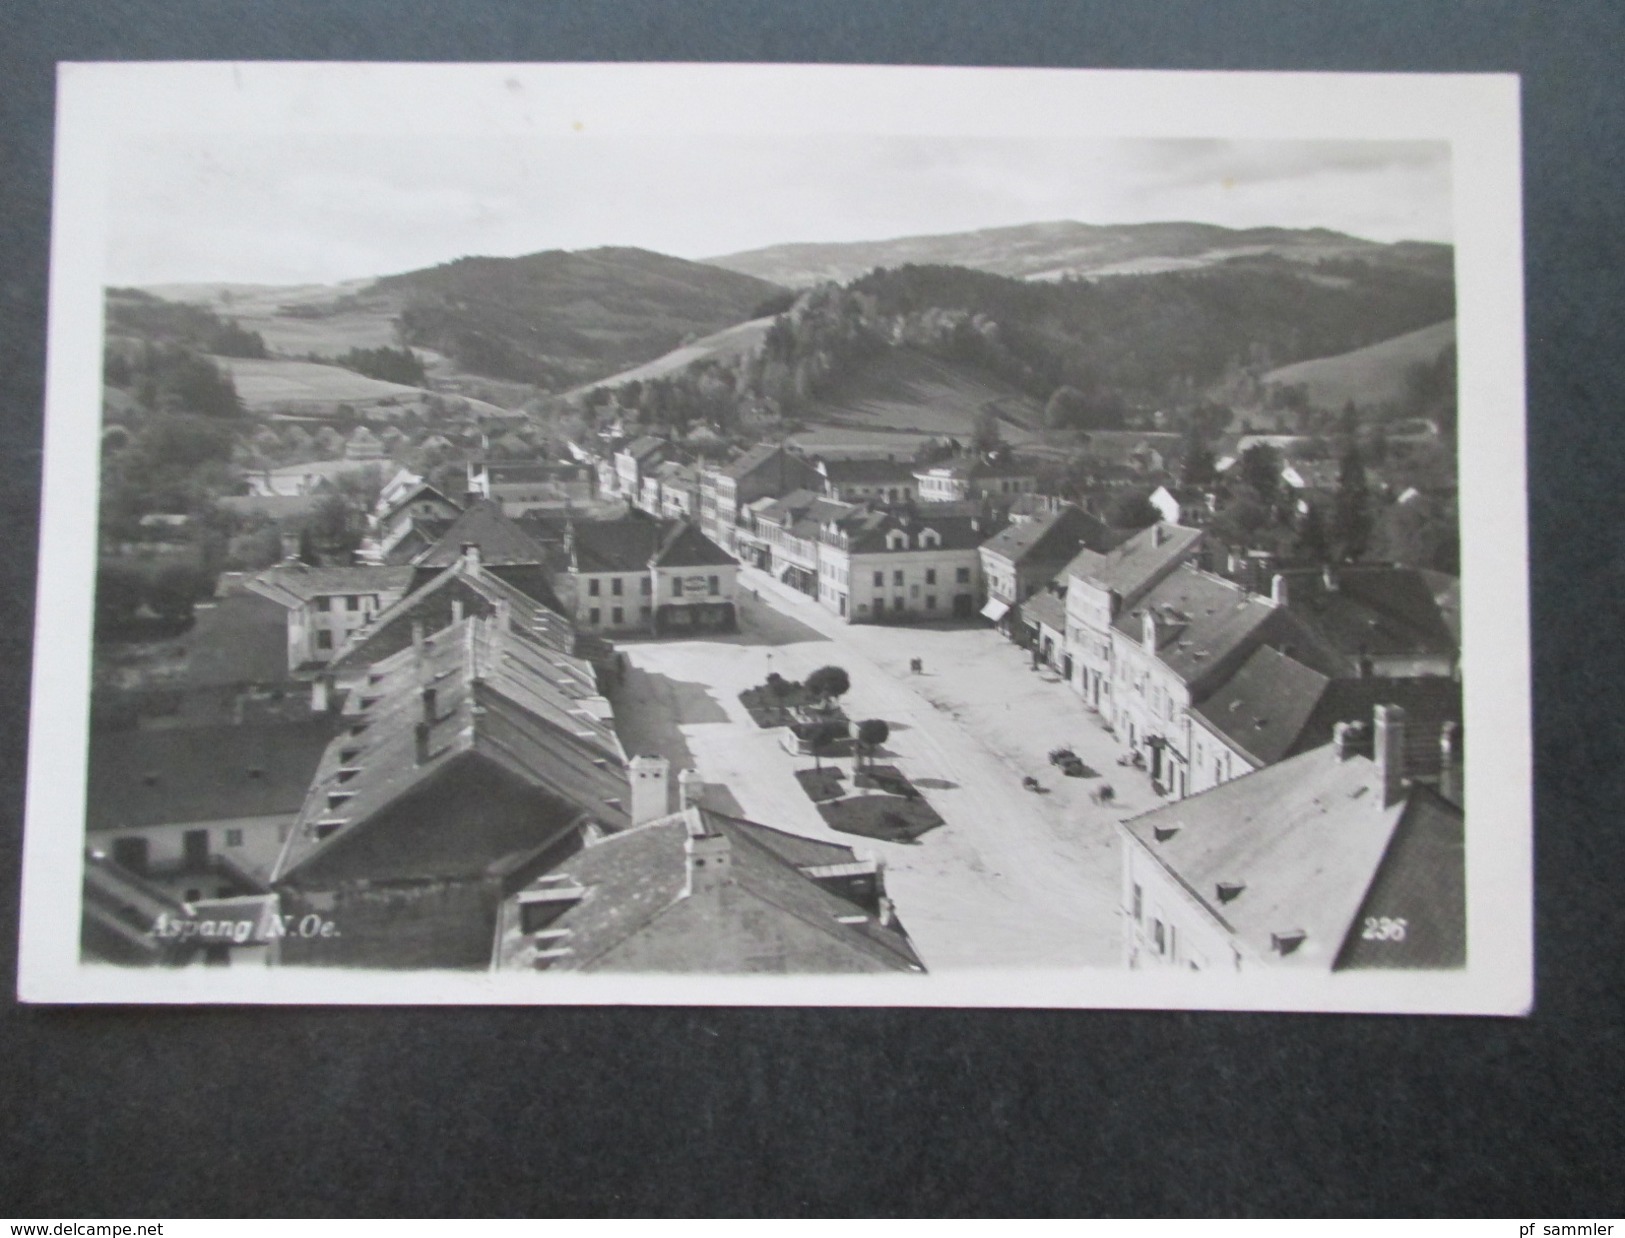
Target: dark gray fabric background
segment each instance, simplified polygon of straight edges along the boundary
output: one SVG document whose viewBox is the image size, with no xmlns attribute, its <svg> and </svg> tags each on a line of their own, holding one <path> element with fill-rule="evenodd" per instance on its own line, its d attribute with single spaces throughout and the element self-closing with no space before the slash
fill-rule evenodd
<svg viewBox="0 0 1625 1238">
<path fill-rule="evenodd" d="M 1513 71 L 1524 74 L 1532 564 L 1538 811 L 1538 1011 L 1529 1021 L 1042 1012 L 723 1010 L 70 1010 L 2 1008 L 0 1030 L 0 1217 L 394 1214 L 1552 1214 L 1621 1214 L 1621 781 L 1619 763 L 1622 472 L 1621 257 L 1625 24 L 1618 4 L 1478 3 L 860 3 L 354 3 L 252 0 L 8 2 L 0 14 L 0 545 L 0 668 L 5 687 L 0 756 L 0 954 L 12 985 L 38 498 L 54 62 L 59 59 L 758 60 L 1180 68 Z"/>
</svg>

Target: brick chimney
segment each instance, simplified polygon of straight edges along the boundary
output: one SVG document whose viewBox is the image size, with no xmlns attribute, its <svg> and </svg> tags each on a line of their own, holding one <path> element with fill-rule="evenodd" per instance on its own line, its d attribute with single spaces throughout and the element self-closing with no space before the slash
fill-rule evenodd
<svg viewBox="0 0 1625 1238">
<path fill-rule="evenodd" d="M 481 568 L 482 563 L 481 548 L 477 542 L 468 542 L 461 545 L 461 556 L 465 567 L 471 571 L 476 572 Z"/>
<path fill-rule="evenodd" d="M 411 642 L 413 649 L 421 655 L 424 646 L 425 630 L 423 619 L 419 616 L 414 616 L 410 622 Z"/>
<path fill-rule="evenodd" d="M 1289 588 L 1288 581 L 1285 575 L 1277 572 L 1272 579 L 1270 596 L 1273 603 L 1278 606 L 1286 606 L 1289 601 Z"/>
<path fill-rule="evenodd" d="M 415 757 L 417 765 L 421 766 L 428 763 L 430 755 L 430 749 L 431 727 L 426 721 L 419 721 L 415 727 Z"/>
<path fill-rule="evenodd" d="M 640 826 L 670 814 L 670 766 L 666 758 L 653 755 L 639 755 L 632 759 L 628 767 L 631 807 L 630 814 L 633 826 Z"/>
<path fill-rule="evenodd" d="M 437 689 L 432 686 L 425 686 L 421 689 L 422 719 L 425 724 L 432 725 L 437 719 Z"/>
<path fill-rule="evenodd" d="M 1160 547 L 1166 541 L 1167 533 L 1160 521 L 1152 526 L 1152 547 Z"/>
<path fill-rule="evenodd" d="M 1399 801 L 1405 794 L 1405 759 L 1404 752 L 1406 721 L 1405 709 L 1396 705 L 1377 705 L 1374 711 L 1374 739 L 1373 756 L 1382 807 L 1387 808 Z"/>
<path fill-rule="evenodd" d="M 684 843 L 686 871 L 685 896 L 707 892 L 733 884 L 730 842 L 725 834 L 708 832 L 698 811 L 690 814 L 687 821 L 688 835 Z"/>
<path fill-rule="evenodd" d="M 705 789 L 705 783 L 696 770 L 691 768 L 681 771 L 678 777 L 679 797 L 679 808 L 684 809 L 700 807 Z"/>
</svg>

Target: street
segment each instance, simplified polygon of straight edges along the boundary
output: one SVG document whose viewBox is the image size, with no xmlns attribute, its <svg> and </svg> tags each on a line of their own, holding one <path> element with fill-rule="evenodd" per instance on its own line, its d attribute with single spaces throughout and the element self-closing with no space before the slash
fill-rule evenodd
<svg viewBox="0 0 1625 1238">
<path fill-rule="evenodd" d="M 1116 766 L 1117 746 L 1053 671 L 1032 671 L 1028 654 L 989 629 L 969 626 L 845 626 L 806 597 L 750 568 L 741 571 L 740 632 L 724 639 L 631 641 L 620 645 L 632 668 L 615 698 L 617 726 L 628 755 L 651 752 L 701 772 L 709 806 L 808 836 L 843 842 L 885 861 L 889 892 L 927 967 L 935 970 L 1035 966 L 1116 966 L 1120 956 L 1117 844 L 1112 822 L 1157 804 L 1143 774 Z M 830 662 L 845 667 L 853 683 L 842 704 L 851 719 L 884 718 L 892 733 L 878 759 L 899 765 L 947 822 L 913 844 L 893 844 L 831 832 L 793 776 L 813 759 L 789 756 L 777 743 L 779 731 L 756 728 L 737 696 L 775 671 L 794 681 Z M 1047 751 L 1064 743 L 1116 789 L 1116 803 L 1101 808 L 1088 797 L 1099 778 L 1069 779 L 1047 761 Z M 1027 774 L 1041 781 L 1043 793 L 1022 790 Z M 912 658 L 923 658 L 923 674 L 910 672 Z"/>
</svg>

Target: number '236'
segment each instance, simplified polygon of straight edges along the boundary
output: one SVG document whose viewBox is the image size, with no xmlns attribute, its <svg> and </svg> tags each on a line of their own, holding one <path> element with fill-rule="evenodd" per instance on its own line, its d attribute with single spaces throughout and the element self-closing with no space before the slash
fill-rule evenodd
<svg viewBox="0 0 1625 1238">
<path fill-rule="evenodd" d="M 1405 940 L 1407 928 L 1407 920 L 1403 918 L 1375 917 L 1365 917 L 1362 936 L 1364 940 L 1398 942 Z"/>
</svg>

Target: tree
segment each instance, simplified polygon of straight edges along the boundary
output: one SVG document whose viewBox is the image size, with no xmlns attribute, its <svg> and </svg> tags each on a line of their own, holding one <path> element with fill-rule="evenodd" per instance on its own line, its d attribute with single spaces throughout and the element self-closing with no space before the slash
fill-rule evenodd
<svg viewBox="0 0 1625 1238">
<path fill-rule="evenodd" d="M 1157 523 L 1162 515 L 1145 494 L 1132 490 L 1116 496 L 1109 505 L 1106 512 L 1106 522 L 1112 527 L 1122 529 L 1143 529 Z"/>
<path fill-rule="evenodd" d="M 847 735 L 846 724 L 830 720 L 816 722 L 803 731 L 803 738 L 810 752 L 815 757 L 815 769 L 821 769 L 821 756 L 827 753 L 834 744 Z"/>
<path fill-rule="evenodd" d="M 827 665 L 816 670 L 807 677 L 804 686 L 808 692 L 830 704 L 850 690 L 851 683 L 849 675 L 843 668 L 833 665 Z"/>
<path fill-rule="evenodd" d="M 1281 462 L 1279 453 L 1271 446 L 1261 443 L 1248 448 L 1241 456 L 1237 466 L 1240 480 L 1252 490 L 1264 504 L 1269 505 L 1274 501 L 1280 484 Z"/>
<path fill-rule="evenodd" d="M 889 723 L 882 719 L 872 718 L 859 722 L 857 729 L 858 752 L 872 758 L 873 752 L 886 742 L 890 734 Z"/>
<path fill-rule="evenodd" d="M 1084 418 L 1085 400 L 1084 394 L 1075 387 L 1064 385 L 1057 388 L 1051 395 L 1045 407 L 1044 416 L 1045 425 L 1051 429 L 1068 429 L 1080 425 Z"/>
<path fill-rule="evenodd" d="M 1212 484 L 1217 476 L 1216 457 L 1212 450 L 1200 442 L 1192 442 L 1187 446 L 1182 463 L 1181 484 L 1185 487 L 1204 487 Z"/>
<path fill-rule="evenodd" d="M 1311 503 L 1298 525 L 1294 547 L 1296 554 L 1303 559 L 1317 565 L 1325 564 L 1331 560 L 1331 545 L 1324 517 L 1318 504 Z"/>
<path fill-rule="evenodd" d="M 1362 558 L 1368 549 L 1373 523 L 1370 495 L 1363 461 L 1358 445 L 1349 444 L 1341 460 L 1339 482 L 1334 508 L 1333 535 L 1339 559 L 1346 562 Z"/>
</svg>

